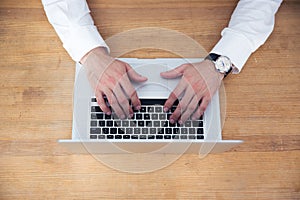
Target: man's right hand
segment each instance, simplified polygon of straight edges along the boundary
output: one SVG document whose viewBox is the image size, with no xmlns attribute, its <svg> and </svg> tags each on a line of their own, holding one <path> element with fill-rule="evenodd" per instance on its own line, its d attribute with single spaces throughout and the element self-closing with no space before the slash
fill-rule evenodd
<svg viewBox="0 0 300 200">
<path fill-rule="evenodd" d="M 141 104 L 136 92 L 130 81 L 131 80 L 137 82 L 143 82 L 147 80 L 147 78 L 140 75 L 132 69 L 130 65 L 124 62 L 118 60 L 110 56 L 107 52 L 105 48 L 99 47 L 92 50 L 82 58 L 80 62 L 81 62 L 87 71 L 88 78 L 91 85 L 94 90 L 97 101 L 99 105 L 103 112 L 107 114 L 111 114 L 112 112 L 105 102 L 104 97 L 105 96 L 116 114 L 119 118 L 124 119 L 127 117 L 131 118 L 133 116 L 133 112 L 132 108 L 129 104 L 129 98 L 131 101 L 131 103 L 134 109 L 138 110 L 141 108 Z"/>
</svg>

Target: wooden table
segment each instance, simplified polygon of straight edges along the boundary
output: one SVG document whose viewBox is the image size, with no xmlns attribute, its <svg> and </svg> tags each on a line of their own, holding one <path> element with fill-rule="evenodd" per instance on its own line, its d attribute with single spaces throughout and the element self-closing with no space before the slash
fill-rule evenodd
<svg viewBox="0 0 300 200">
<path fill-rule="evenodd" d="M 275 29 L 269 39 L 248 61 L 241 74 L 228 76 L 225 81 L 227 97 L 227 111 L 223 135 L 224 139 L 243 139 L 246 143 L 224 154 L 210 155 L 200 160 L 197 155 L 185 155 L 170 166 L 151 173 L 135 174 L 120 172 L 107 167 L 88 155 L 71 155 L 57 144 L 57 139 L 71 138 L 72 108 L 72 98 L 74 75 L 74 64 L 63 48 L 60 41 L 46 18 L 40 2 L 35 0 L 20 1 L 14 0 L 0 0 L 0 19 L 1 23 L 0 34 L 1 60 L 0 77 L 0 105 L 1 109 L 0 124 L 1 153 L 0 158 L 0 199 L 128 199 L 282 199 L 300 199 L 300 86 L 299 37 L 300 1 L 287 0 L 283 3 L 276 17 Z M 237 1 L 231 0 L 221 1 L 180 1 L 172 0 L 166 1 L 134 0 L 118 1 L 90 0 L 89 4 L 96 24 L 104 39 L 128 29 L 143 27 L 160 27 L 180 31 L 202 44 L 208 52 L 220 37 L 220 31 L 226 26 Z M 169 53 L 151 49 L 145 49 L 126 54 L 127 57 L 168 57 Z"/>
</svg>

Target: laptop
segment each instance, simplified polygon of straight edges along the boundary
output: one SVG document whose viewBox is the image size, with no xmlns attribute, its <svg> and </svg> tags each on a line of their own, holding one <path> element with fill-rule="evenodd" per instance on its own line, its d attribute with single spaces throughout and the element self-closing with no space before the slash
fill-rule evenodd
<svg viewBox="0 0 300 200">
<path fill-rule="evenodd" d="M 163 112 L 163 106 L 170 93 L 176 86 L 180 79 L 165 79 L 160 76 L 160 72 L 167 71 L 185 63 L 192 63 L 199 62 L 203 59 L 193 58 L 189 59 L 181 58 L 163 58 L 149 59 L 127 58 L 119 58 L 119 60 L 126 62 L 132 66 L 137 72 L 147 77 L 148 81 L 141 83 L 132 83 L 136 90 L 142 104 L 141 110 L 134 112 L 133 118 L 120 120 L 116 115 L 105 115 L 98 105 L 93 91 L 91 88 L 84 69 L 80 64 L 76 63 L 76 69 L 73 102 L 73 112 L 72 139 L 62 139 L 58 140 L 59 144 L 63 146 L 73 153 L 114 154 L 146 153 L 163 154 L 187 154 L 185 153 L 197 154 L 220 153 L 228 150 L 242 143 L 242 140 L 223 140 L 222 137 L 220 105 L 219 93 L 217 92 L 213 97 L 204 114 L 200 119 L 194 120 L 189 119 L 182 125 L 169 123 L 168 118 L 175 109 L 176 105 L 171 108 L 169 112 Z"/>
</svg>

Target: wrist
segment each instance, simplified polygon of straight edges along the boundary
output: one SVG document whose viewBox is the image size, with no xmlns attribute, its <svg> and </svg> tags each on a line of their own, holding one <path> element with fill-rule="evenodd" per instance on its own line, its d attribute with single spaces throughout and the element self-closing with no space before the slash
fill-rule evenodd
<svg viewBox="0 0 300 200">
<path fill-rule="evenodd" d="M 87 59 L 91 54 L 95 54 L 101 57 L 109 56 L 109 55 L 106 48 L 104 47 L 97 47 L 91 50 L 87 53 L 80 59 L 80 62 L 83 66 L 86 63 Z"/>
<path fill-rule="evenodd" d="M 206 59 L 202 61 L 206 64 L 204 65 L 206 65 L 210 68 L 213 73 L 217 75 L 216 76 L 219 78 L 217 79 L 223 80 L 224 78 L 224 74 L 219 72 L 216 68 L 214 62 L 210 60 Z"/>
</svg>

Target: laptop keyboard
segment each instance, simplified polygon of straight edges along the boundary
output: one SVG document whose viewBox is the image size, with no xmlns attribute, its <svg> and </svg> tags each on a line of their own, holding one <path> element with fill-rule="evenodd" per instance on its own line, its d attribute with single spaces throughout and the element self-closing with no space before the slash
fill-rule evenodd
<svg viewBox="0 0 300 200">
<path fill-rule="evenodd" d="M 97 140 L 115 139 L 116 140 L 187 140 L 204 140 L 203 118 L 202 117 L 198 120 L 188 120 L 182 125 L 176 123 L 172 125 L 169 121 L 170 114 L 177 108 L 174 106 L 167 112 L 163 112 L 163 106 L 165 102 L 165 99 L 140 99 L 142 105 L 140 111 L 134 111 L 134 116 L 130 119 L 126 119 L 122 120 L 117 118 L 115 114 L 110 115 L 106 115 L 96 103 L 96 98 L 92 98 L 90 129 L 90 139 Z"/>
</svg>

